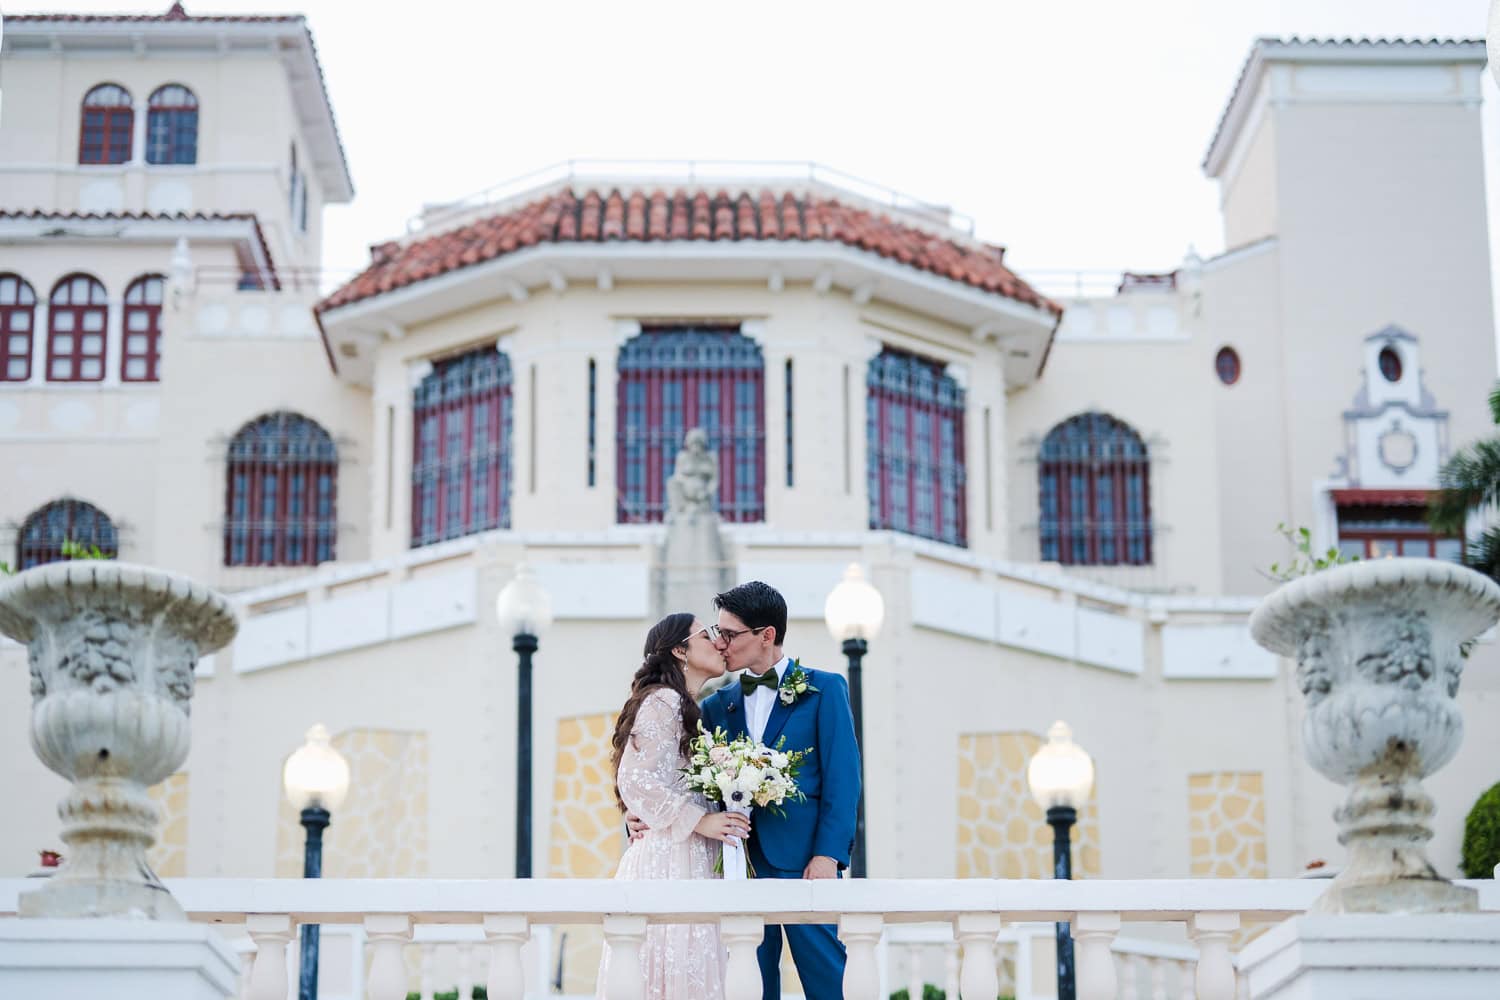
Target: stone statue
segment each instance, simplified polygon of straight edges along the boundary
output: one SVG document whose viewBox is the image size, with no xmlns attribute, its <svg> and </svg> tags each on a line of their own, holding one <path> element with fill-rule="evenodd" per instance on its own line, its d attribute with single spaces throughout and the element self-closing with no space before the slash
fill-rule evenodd
<svg viewBox="0 0 1500 1000">
<path fill-rule="evenodd" d="M 708 449 L 706 432 L 701 428 L 693 428 L 686 433 L 683 446 L 677 455 L 673 474 L 668 481 L 668 503 L 667 522 L 686 517 L 690 518 L 713 511 L 718 489 L 718 457 Z"/>
</svg>

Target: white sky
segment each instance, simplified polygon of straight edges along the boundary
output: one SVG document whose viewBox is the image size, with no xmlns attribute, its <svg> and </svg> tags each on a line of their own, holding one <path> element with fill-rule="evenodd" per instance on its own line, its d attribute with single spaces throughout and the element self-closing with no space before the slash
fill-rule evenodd
<svg viewBox="0 0 1500 1000">
<path fill-rule="evenodd" d="M 862 2 L 758 0 L 754 4 L 670 0 L 531 2 L 306 0 L 289 8 L 247 0 L 196 0 L 188 13 L 301 11 L 310 21 L 357 189 L 354 203 L 328 209 L 324 259 L 329 270 L 346 274 L 365 266 L 368 244 L 400 234 L 423 202 L 447 201 L 566 158 L 814 160 L 973 216 L 980 236 L 1009 247 L 1008 261 L 1024 274 L 1052 270 L 1170 270 L 1193 243 L 1204 257 L 1223 249 L 1216 189 L 1201 173 L 1200 162 L 1255 36 L 1484 37 L 1488 0 L 1026 0 Z M 141 4 L 101 2 L 23 3 L 7 10 L 134 11 Z M 1500 113 L 1493 83 L 1486 78 L 1486 125 Z M 1489 129 L 1487 175 L 1495 192 L 1495 129 Z"/>
</svg>

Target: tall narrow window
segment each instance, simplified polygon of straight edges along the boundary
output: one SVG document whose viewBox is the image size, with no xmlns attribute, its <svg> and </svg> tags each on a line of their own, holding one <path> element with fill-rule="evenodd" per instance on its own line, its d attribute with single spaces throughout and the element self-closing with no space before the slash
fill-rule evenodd
<svg viewBox="0 0 1500 1000">
<path fill-rule="evenodd" d="M 415 390 L 413 403 L 414 439 L 412 498 L 412 547 L 510 526 L 512 402 L 511 368 L 507 356 L 490 347 L 438 362 Z"/>
<path fill-rule="evenodd" d="M 588 361 L 587 438 L 587 486 L 592 487 L 596 485 L 596 439 L 597 417 L 597 365 L 594 359 Z"/>
<path fill-rule="evenodd" d="M 289 215 L 295 217 L 299 199 L 298 193 L 300 177 L 296 144 L 292 143 L 289 147 L 288 204 Z"/>
<path fill-rule="evenodd" d="M 319 424 L 298 414 L 283 411 L 266 415 L 244 426 L 231 440 L 228 456 L 224 557 L 227 566 L 284 566 L 315 565 L 334 559 L 337 532 L 336 491 L 338 464 L 336 445 Z"/>
<path fill-rule="evenodd" d="M 790 489 L 794 484 L 794 425 L 793 362 L 790 358 L 785 361 L 785 484 Z"/>
<path fill-rule="evenodd" d="M 146 144 L 147 162 L 151 164 L 196 164 L 198 129 L 198 102 L 192 91 L 182 85 L 170 84 L 157 89 L 149 96 Z"/>
<path fill-rule="evenodd" d="M 90 90 L 84 98 L 81 111 L 79 164 L 121 164 L 130 160 L 133 131 L 133 109 L 131 95 L 123 88 L 114 84 L 101 84 Z"/>
<path fill-rule="evenodd" d="M 1092 412 L 1078 415 L 1054 427 L 1045 437 L 1040 450 L 1040 529 L 1041 559 L 1071 565 L 1144 565 L 1152 562 L 1153 529 L 1149 499 L 1149 453 L 1140 435 L 1124 423 L 1103 413 Z"/>
<path fill-rule="evenodd" d="M 20 530 L 16 566 L 22 570 L 63 559 L 64 542 L 71 542 L 87 547 L 96 547 L 106 556 L 114 559 L 118 554 L 118 533 L 110 518 L 93 505 L 72 498 L 50 502 L 27 517 Z"/>
<path fill-rule="evenodd" d="M 37 297 L 29 283 L 16 274 L 0 274 L 0 381 L 27 381 L 31 375 L 32 342 Z"/>
<path fill-rule="evenodd" d="M 101 381 L 104 374 L 105 331 L 107 323 L 108 303 L 103 285 L 91 276 L 73 273 L 59 281 L 52 291 L 49 302 L 48 364 L 47 377 L 49 381 Z"/>
<path fill-rule="evenodd" d="M 658 327 L 646 327 L 621 348 L 619 359 L 617 454 L 617 519 L 622 523 L 661 522 L 667 510 L 666 484 L 687 431 L 700 426 L 706 433 L 710 449 L 717 453 L 719 470 L 718 509 L 722 520 L 738 523 L 764 521 L 764 418 L 763 365 L 761 347 L 734 327 Z"/>
<path fill-rule="evenodd" d="M 887 347 L 870 362 L 867 377 L 867 409 L 868 481 L 871 529 L 897 531 L 961 546 L 966 544 L 966 480 L 963 420 L 966 395 L 956 380 L 944 373 L 944 365 Z"/>
<path fill-rule="evenodd" d="M 137 279 L 127 289 L 124 301 L 123 320 L 124 327 L 121 377 L 123 381 L 138 382 L 154 382 L 160 379 L 160 331 L 164 283 L 164 279 L 158 275 L 149 275 Z"/>
</svg>

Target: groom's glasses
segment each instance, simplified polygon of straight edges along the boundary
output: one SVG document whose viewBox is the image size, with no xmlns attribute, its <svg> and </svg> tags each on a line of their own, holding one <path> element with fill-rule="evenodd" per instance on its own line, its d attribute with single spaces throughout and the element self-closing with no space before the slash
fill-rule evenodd
<svg viewBox="0 0 1500 1000">
<path fill-rule="evenodd" d="M 740 635 L 751 634 L 764 630 L 770 626 L 764 626 L 740 630 L 724 629 L 716 625 L 709 625 L 706 630 L 711 640 L 717 642 L 721 640 L 727 645 L 733 643 Z"/>
</svg>

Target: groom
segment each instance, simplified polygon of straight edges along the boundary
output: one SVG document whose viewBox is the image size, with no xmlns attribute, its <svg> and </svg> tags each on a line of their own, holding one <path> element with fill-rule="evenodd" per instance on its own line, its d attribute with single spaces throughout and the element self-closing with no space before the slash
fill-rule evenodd
<svg viewBox="0 0 1500 1000">
<path fill-rule="evenodd" d="M 757 809 L 746 849 L 758 878 L 813 879 L 835 878 L 848 865 L 855 832 L 861 769 L 846 681 L 837 674 L 806 668 L 782 654 L 788 615 L 783 595 L 759 581 L 739 585 L 713 599 L 719 620 L 712 632 L 730 670 L 742 670 L 739 680 L 714 693 L 701 705 L 705 729 L 724 728 L 732 739 L 744 735 L 771 746 L 784 737 L 784 750 L 811 750 L 795 780 L 807 800 L 784 804 L 784 816 Z M 841 1000 L 846 951 L 833 925 L 768 925 L 758 953 L 765 1000 L 779 1000 L 783 931 L 808 1000 Z"/>
</svg>

